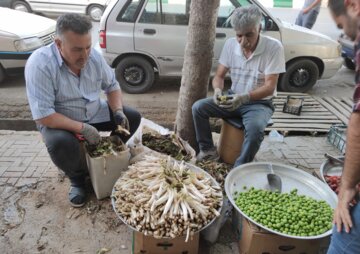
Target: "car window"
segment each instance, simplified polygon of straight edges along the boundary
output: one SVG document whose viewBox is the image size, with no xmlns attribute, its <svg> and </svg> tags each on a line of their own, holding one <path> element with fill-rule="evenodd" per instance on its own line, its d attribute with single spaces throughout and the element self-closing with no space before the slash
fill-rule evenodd
<svg viewBox="0 0 360 254">
<path fill-rule="evenodd" d="M 169 0 L 149 0 L 146 5 L 142 14 L 139 20 L 140 23 L 151 23 L 155 24 L 176 25 L 188 25 L 189 20 L 189 16 L 190 0 L 167 1 Z"/>
<path fill-rule="evenodd" d="M 141 5 L 142 0 L 128 0 L 124 7 L 119 14 L 117 18 L 117 21 L 126 22 L 135 22 L 135 20 L 139 11 L 140 11 Z"/>
</svg>

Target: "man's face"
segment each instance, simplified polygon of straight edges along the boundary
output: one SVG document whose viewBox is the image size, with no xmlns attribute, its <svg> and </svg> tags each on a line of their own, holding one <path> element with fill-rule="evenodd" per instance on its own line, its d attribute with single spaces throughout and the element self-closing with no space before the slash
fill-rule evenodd
<svg viewBox="0 0 360 254">
<path fill-rule="evenodd" d="M 71 70 L 75 72 L 81 70 L 85 65 L 87 63 L 91 48 L 91 32 L 83 35 L 77 34 L 71 31 L 66 31 L 61 38 L 57 38 L 55 41 L 58 48 L 64 60 Z"/>
<path fill-rule="evenodd" d="M 242 49 L 248 51 L 253 51 L 255 50 L 259 35 L 260 31 L 260 27 L 253 27 L 251 28 L 245 29 L 236 31 L 236 36 L 237 40 L 240 44 Z"/>
<path fill-rule="evenodd" d="M 354 40 L 356 39 L 357 31 L 357 19 L 354 18 L 346 14 L 346 15 L 335 16 L 333 13 L 331 13 L 332 17 L 336 24 L 339 29 L 343 29 L 345 34 L 352 40 Z"/>
</svg>

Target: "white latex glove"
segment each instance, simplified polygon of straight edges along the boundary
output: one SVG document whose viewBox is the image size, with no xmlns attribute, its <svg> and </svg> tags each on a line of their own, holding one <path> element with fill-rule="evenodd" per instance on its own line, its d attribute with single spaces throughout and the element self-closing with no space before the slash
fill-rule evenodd
<svg viewBox="0 0 360 254">
<path fill-rule="evenodd" d="M 214 91 L 213 100 L 216 105 L 220 105 L 220 96 L 222 96 L 222 90 L 219 88 L 215 88 Z"/>
<path fill-rule="evenodd" d="M 249 93 L 246 93 L 242 94 L 234 94 L 226 96 L 229 98 L 224 104 L 219 105 L 220 107 L 230 111 L 234 111 L 235 110 L 240 106 L 249 102 L 250 101 L 250 97 Z"/>
</svg>

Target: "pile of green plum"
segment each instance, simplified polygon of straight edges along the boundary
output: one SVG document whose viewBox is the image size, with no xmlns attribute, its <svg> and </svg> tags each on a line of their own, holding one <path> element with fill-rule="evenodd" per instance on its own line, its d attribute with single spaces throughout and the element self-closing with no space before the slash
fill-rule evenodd
<svg viewBox="0 0 360 254">
<path fill-rule="evenodd" d="M 284 234 L 298 236 L 315 236 L 324 233 L 332 228 L 332 220 L 333 210 L 325 201 L 321 201 L 302 195 L 297 195 L 297 189 L 292 190 L 290 193 L 285 193 L 273 192 L 266 190 L 262 190 L 252 187 L 248 190 L 240 193 L 235 193 L 234 199 L 236 204 L 244 214 L 245 214 L 253 220 L 262 225 L 273 230 Z"/>
</svg>

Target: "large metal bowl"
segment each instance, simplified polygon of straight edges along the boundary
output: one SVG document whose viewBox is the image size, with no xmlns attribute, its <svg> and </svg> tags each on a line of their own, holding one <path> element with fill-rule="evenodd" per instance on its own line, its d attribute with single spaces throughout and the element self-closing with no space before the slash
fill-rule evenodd
<svg viewBox="0 0 360 254">
<path fill-rule="evenodd" d="M 298 236 L 290 235 L 275 231 L 255 221 L 246 215 L 236 204 L 234 200 L 234 194 L 247 191 L 248 190 L 244 190 L 244 186 L 248 187 L 253 187 L 257 189 L 264 189 L 268 191 L 269 187 L 267 179 L 267 174 L 270 173 L 269 167 L 269 163 L 258 162 L 260 163 L 248 163 L 235 168 L 228 174 L 225 180 L 225 191 L 228 198 L 236 210 L 249 220 L 260 227 L 276 234 L 291 238 L 302 239 L 313 239 L 322 238 L 331 234 L 331 229 L 321 235 L 311 236 Z M 326 184 L 317 178 L 303 171 L 290 166 L 276 163 L 271 163 L 273 168 L 274 173 L 281 177 L 282 183 L 282 192 L 289 192 L 296 188 L 299 195 L 305 195 L 313 198 L 317 200 L 324 200 L 334 209 L 337 203 L 337 197 Z"/>
<path fill-rule="evenodd" d="M 211 175 L 202 169 L 196 166 L 189 163 L 185 163 L 190 169 L 196 173 L 204 174 L 207 177 L 211 179 L 211 180 L 220 190 L 221 188 L 219 184 Z M 127 223 L 117 211 L 115 208 L 115 200 L 114 196 L 115 188 L 113 188 L 112 191 L 111 197 L 111 201 L 113 209 L 120 220 L 130 228 L 135 231 L 140 232 L 140 231 L 135 228 L 131 225 Z M 195 233 L 199 232 L 210 226 L 217 218 L 218 217 L 214 217 L 209 223 L 199 230 L 193 233 Z M 223 198 L 219 208 L 218 207 L 218 211 L 220 214 L 223 204 L 224 200 L 224 196 Z M 119 181 L 120 177 L 117 181 Z"/>
</svg>

